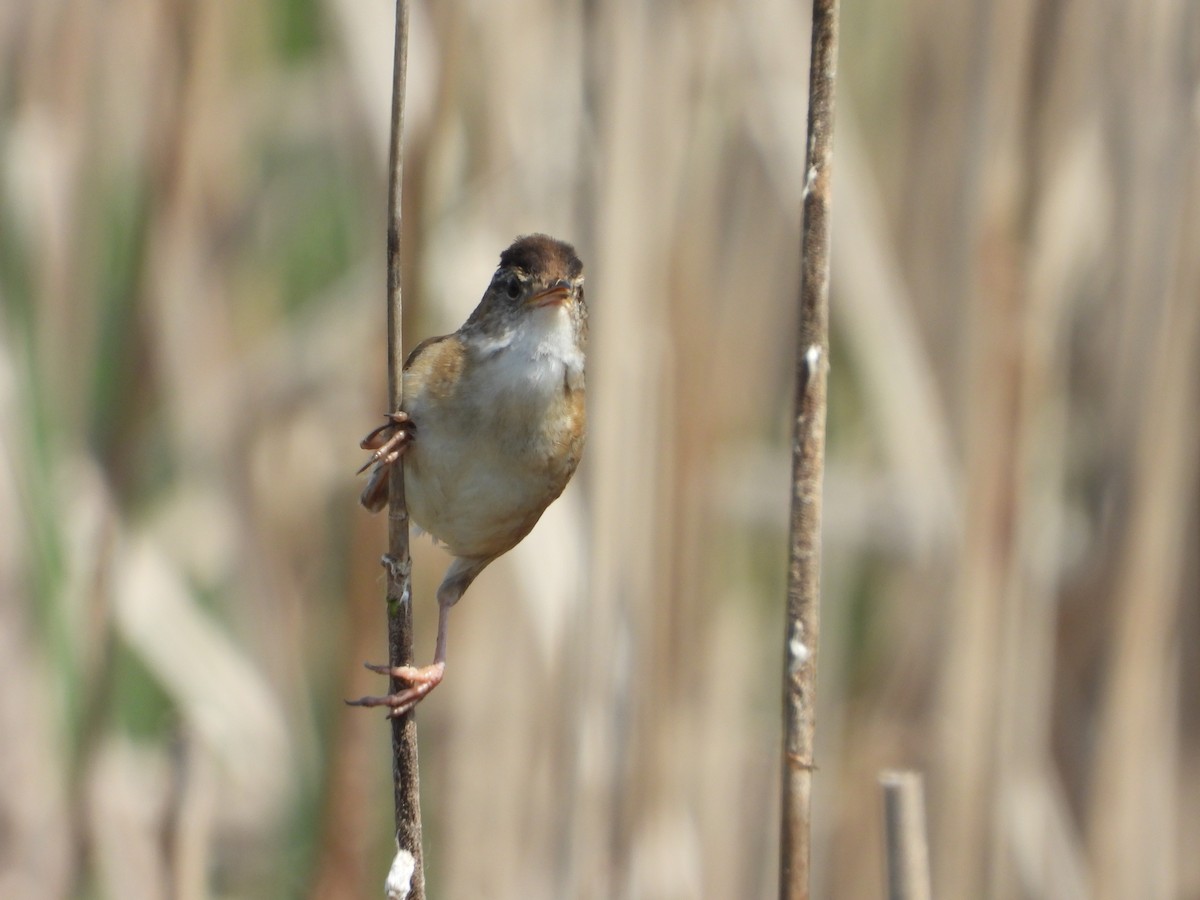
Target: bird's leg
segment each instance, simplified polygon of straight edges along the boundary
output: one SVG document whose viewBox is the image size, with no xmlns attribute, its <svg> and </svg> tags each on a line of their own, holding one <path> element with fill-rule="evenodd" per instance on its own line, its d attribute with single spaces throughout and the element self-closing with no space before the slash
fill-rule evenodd
<svg viewBox="0 0 1200 900">
<path fill-rule="evenodd" d="M 377 673 L 389 675 L 393 678 L 408 685 L 406 688 L 384 696 L 368 696 L 352 701 L 345 701 L 350 705 L 366 707 L 385 706 L 389 708 L 388 718 L 397 718 L 411 710 L 442 681 L 445 672 L 449 609 L 452 603 L 447 603 L 439 595 L 439 610 L 437 640 L 433 664 L 421 667 L 407 666 L 394 667 L 367 663 L 365 667 Z"/>
<path fill-rule="evenodd" d="M 400 411 L 385 415 L 387 421 L 373 430 L 359 442 L 361 448 L 375 451 L 360 468 L 356 474 L 360 474 L 376 462 L 386 466 L 397 459 L 413 436 L 414 428 L 407 413 Z"/>
<path fill-rule="evenodd" d="M 437 591 L 439 610 L 436 645 L 433 663 L 425 667 L 402 666 L 396 667 L 366 664 L 367 669 L 389 675 L 409 686 L 403 689 L 383 697 L 364 697 L 355 701 L 347 701 L 350 705 L 370 707 L 385 706 L 389 708 L 388 718 L 396 718 L 408 712 L 441 682 L 445 674 L 449 614 L 451 608 L 460 598 L 477 575 L 491 562 L 494 557 L 469 558 L 458 557 L 453 561 Z"/>
</svg>

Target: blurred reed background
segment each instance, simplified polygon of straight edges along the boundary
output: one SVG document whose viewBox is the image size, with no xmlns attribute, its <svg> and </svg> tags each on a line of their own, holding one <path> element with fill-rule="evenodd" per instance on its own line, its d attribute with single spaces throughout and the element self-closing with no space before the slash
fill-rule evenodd
<svg viewBox="0 0 1200 900">
<path fill-rule="evenodd" d="M 380 717 L 340 703 L 382 686 L 360 663 L 386 656 L 381 570 L 385 523 L 357 508 L 357 440 L 384 411 L 384 185 L 392 11 L 388 0 L 20 0 L 0 4 L 0 890 L 3 898 L 378 897 L 392 848 L 388 732 Z M 1200 898 L 1200 522 L 1200 5 L 1184 0 L 869 1 L 844 5 L 834 197 L 833 338 L 815 845 L 816 897 L 881 897 L 879 769 L 912 766 L 926 772 L 937 897 Z M 590 271 L 590 441 L 581 474 L 527 541 L 478 580 L 453 618 L 448 681 L 419 711 L 431 894 L 448 898 L 762 898 L 774 896 L 786 502 L 808 30 L 806 3 L 777 1 L 413 3 L 404 236 L 408 343 L 455 328 L 478 300 L 502 247 L 517 234 L 540 229 L 575 241 Z M 424 539 L 414 543 L 420 659 L 433 652 L 434 588 L 448 559 Z"/>
</svg>

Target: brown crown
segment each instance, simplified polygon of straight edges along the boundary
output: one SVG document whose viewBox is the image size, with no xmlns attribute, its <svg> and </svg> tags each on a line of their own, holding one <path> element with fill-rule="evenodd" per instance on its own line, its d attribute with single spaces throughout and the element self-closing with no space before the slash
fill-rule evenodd
<svg viewBox="0 0 1200 900">
<path fill-rule="evenodd" d="M 547 282 L 565 278 L 573 281 L 583 272 L 583 265 L 571 245 L 544 234 L 532 234 L 519 237 L 500 255 L 500 267 L 520 269 L 529 274 L 541 274 Z"/>
</svg>

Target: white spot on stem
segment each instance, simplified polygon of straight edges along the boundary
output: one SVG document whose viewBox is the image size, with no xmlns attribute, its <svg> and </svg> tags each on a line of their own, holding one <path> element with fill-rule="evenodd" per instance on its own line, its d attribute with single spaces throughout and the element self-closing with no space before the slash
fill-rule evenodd
<svg viewBox="0 0 1200 900">
<path fill-rule="evenodd" d="M 811 191 L 817 177 L 818 173 L 816 166 L 810 166 L 807 171 L 803 192 L 803 198 L 807 199 Z"/>
<path fill-rule="evenodd" d="M 793 673 L 808 661 L 809 657 L 809 649 L 799 638 L 793 638 L 789 643 L 789 648 L 792 659 L 792 667 Z"/>
<path fill-rule="evenodd" d="M 415 858 L 409 851 L 399 848 L 394 858 L 385 883 L 385 892 L 386 900 L 406 900 L 409 894 L 412 876 L 415 870 Z"/>
<path fill-rule="evenodd" d="M 820 346 L 816 344 L 811 344 L 805 352 L 805 363 L 810 378 L 816 371 L 822 355 L 822 350 Z"/>
</svg>

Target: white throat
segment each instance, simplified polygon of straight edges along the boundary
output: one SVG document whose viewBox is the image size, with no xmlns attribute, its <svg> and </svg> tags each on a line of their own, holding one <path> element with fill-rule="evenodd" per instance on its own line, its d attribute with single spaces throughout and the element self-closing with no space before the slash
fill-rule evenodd
<svg viewBox="0 0 1200 900">
<path fill-rule="evenodd" d="M 570 311 L 560 304 L 539 308 L 522 323 L 522 327 L 507 329 L 499 335 L 479 338 L 477 346 L 487 359 L 490 378 L 502 383 L 527 382 L 546 382 L 561 387 L 564 370 L 569 377 L 583 373 L 584 357 L 576 343 Z"/>
</svg>

